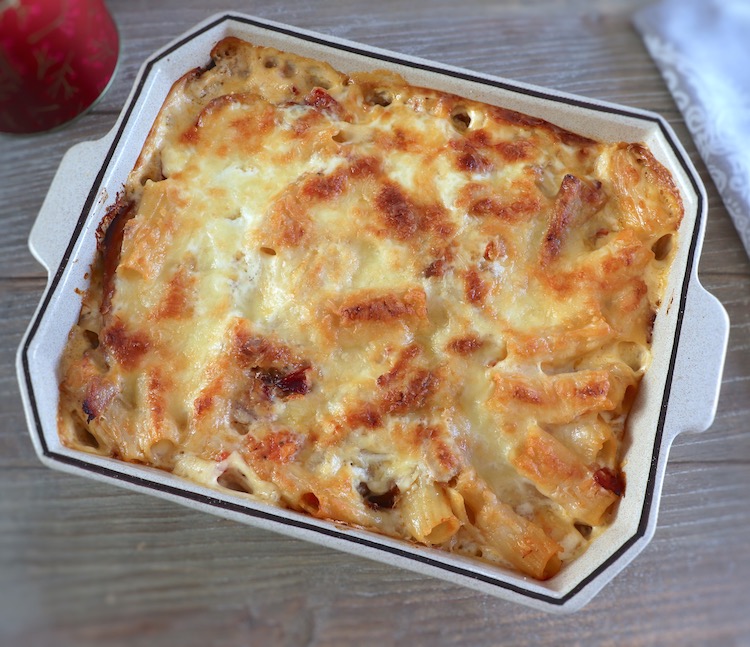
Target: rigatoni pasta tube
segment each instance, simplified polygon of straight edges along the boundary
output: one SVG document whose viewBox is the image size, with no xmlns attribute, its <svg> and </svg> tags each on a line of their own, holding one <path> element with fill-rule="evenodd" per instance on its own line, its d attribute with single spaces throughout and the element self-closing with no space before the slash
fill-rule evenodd
<svg viewBox="0 0 750 647">
<path fill-rule="evenodd" d="M 546 579 L 557 573 L 561 565 L 559 555 L 562 546 L 547 536 L 540 527 L 517 514 L 507 505 L 499 501 L 485 483 L 476 477 L 475 473 L 463 473 L 449 496 L 454 510 L 483 552 L 487 552 L 489 557 L 493 552 L 497 552 L 501 558 L 522 572 L 538 579 Z"/>
<path fill-rule="evenodd" d="M 618 498 L 615 493 L 601 486 L 595 478 L 596 469 L 586 466 L 569 450 L 559 441 L 539 427 L 529 431 L 516 449 L 511 459 L 512 464 L 520 474 L 530 480 L 539 491 L 564 507 L 573 518 L 590 525 L 599 525 L 604 513 Z"/>
<path fill-rule="evenodd" d="M 410 534 L 418 541 L 429 544 L 441 544 L 449 540 L 458 530 L 461 524 L 453 511 L 444 489 L 441 485 L 433 482 L 422 482 L 418 481 L 405 493 L 400 503 L 400 507 L 405 525 Z"/>
</svg>

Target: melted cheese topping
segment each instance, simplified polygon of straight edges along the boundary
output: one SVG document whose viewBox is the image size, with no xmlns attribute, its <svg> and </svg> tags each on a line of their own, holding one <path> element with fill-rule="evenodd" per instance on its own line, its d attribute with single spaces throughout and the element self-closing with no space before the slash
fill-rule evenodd
<svg viewBox="0 0 750 647">
<path fill-rule="evenodd" d="M 682 218 L 681 200 L 667 172 L 642 144 L 596 143 L 529 116 L 415 86 L 390 73 L 344 75 L 319 62 L 228 38 L 213 48 L 213 66 L 187 74 L 171 91 L 122 194 L 100 227 L 100 253 L 61 367 L 60 435 L 67 446 L 159 467 L 201 483 L 303 512 L 490 561 L 544 579 L 581 552 L 610 515 L 625 486 L 619 457 L 627 413 L 649 360 L 650 333 L 672 254 L 669 243 Z"/>
</svg>

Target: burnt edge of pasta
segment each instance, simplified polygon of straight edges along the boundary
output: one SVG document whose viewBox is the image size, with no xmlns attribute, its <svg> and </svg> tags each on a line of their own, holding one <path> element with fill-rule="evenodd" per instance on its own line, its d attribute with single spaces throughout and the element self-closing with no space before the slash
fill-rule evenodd
<svg viewBox="0 0 750 647">
<path fill-rule="evenodd" d="M 273 25 L 245 16 L 228 13 L 190 33 L 147 61 L 115 135 L 92 185 L 61 261 L 31 325 L 21 352 L 23 370 L 34 426 L 30 431 L 35 434 L 44 457 L 75 468 L 100 475 L 112 483 L 127 482 L 140 488 L 153 490 L 169 496 L 188 500 L 243 515 L 313 532 L 342 541 L 346 541 L 383 553 L 388 553 L 505 590 L 524 597 L 561 607 L 579 594 L 623 556 L 632 546 L 646 535 L 657 486 L 656 475 L 663 454 L 669 453 L 663 442 L 664 427 L 685 310 L 686 301 L 704 209 L 704 199 L 694 173 L 676 144 L 662 117 L 615 106 L 601 105 L 583 98 L 557 95 L 540 89 L 522 87 L 500 80 L 484 78 L 467 71 L 444 68 L 440 65 L 406 60 L 381 52 L 375 52 L 353 45 L 331 42 L 325 38 L 279 25 Z M 70 261 L 73 248 L 78 240 L 101 183 L 153 68 L 156 64 L 195 38 L 227 21 L 234 21 L 346 52 L 428 72 L 481 84 L 532 97 L 562 103 L 592 111 L 629 117 L 656 124 L 686 175 L 697 197 L 697 214 L 692 234 L 680 297 L 673 348 L 661 403 L 644 503 L 637 530 L 612 555 L 567 593 L 560 597 L 530 590 L 511 582 L 500 581 L 497 577 L 475 572 L 465 567 L 447 563 L 430 555 L 418 554 L 362 537 L 269 512 L 153 481 L 147 478 L 124 473 L 50 450 L 46 442 L 33 388 L 28 356 L 30 346 Z"/>
</svg>

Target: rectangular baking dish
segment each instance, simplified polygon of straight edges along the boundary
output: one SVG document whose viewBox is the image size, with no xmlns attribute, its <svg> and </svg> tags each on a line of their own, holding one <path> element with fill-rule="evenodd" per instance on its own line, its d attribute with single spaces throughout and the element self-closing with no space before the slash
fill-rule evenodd
<svg viewBox="0 0 750 647">
<path fill-rule="evenodd" d="M 30 235 L 30 250 L 48 272 L 48 285 L 17 353 L 17 371 L 31 437 L 41 461 L 50 467 L 168 499 L 207 512 L 455 582 L 492 595 L 552 611 L 573 611 L 584 605 L 646 546 L 654 532 L 669 448 L 677 433 L 707 430 L 715 414 L 728 335 L 728 316 L 718 301 L 700 286 L 696 270 L 704 233 L 707 208 L 705 189 L 669 125 L 658 115 L 553 91 L 431 62 L 235 13 L 224 13 L 208 19 L 146 60 L 115 126 L 103 139 L 74 146 L 64 157 Z M 327 61 L 341 71 L 388 69 L 396 71 L 414 85 L 431 87 L 540 117 L 572 131 L 601 140 L 645 142 L 663 165 L 670 169 L 685 205 L 685 217 L 679 233 L 678 251 L 653 334 L 653 362 L 643 381 L 629 421 L 630 437 L 624 456 L 628 487 L 615 520 L 583 556 L 546 582 L 537 582 L 501 568 L 374 534 L 341 526 L 204 488 L 161 471 L 63 448 L 57 435 L 58 362 L 70 328 L 79 315 L 80 297 L 96 247 L 95 230 L 133 166 L 163 100 L 174 81 L 191 69 L 208 64 L 210 48 L 226 35 Z"/>
</svg>

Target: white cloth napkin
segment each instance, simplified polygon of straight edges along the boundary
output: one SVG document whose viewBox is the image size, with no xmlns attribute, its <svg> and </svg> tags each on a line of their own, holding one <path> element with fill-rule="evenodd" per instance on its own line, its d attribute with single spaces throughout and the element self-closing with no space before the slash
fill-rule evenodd
<svg viewBox="0 0 750 647">
<path fill-rule="evenodd" d="M 634 17 L 634 23 L 661 72 L 691 132 L 700 153 L 749 254 L 750 250 L 750 2 L 746 0 L 664 0 L 637 12 Z"/>
</svg>

